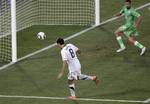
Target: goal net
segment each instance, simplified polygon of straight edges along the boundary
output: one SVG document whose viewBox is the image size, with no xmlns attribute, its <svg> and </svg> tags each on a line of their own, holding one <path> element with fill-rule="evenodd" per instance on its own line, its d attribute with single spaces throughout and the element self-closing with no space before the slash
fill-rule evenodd
<svg viewBox="0 0 150 104">
<path fill-rule="evenodd" d="M 99 0 L 0 0 L 0 60 L 7 61 L 11 61 L 13 57 L 12 51 L 13 43 L 16 42 L 15 38 L 11 38 L 17 34 L 13 33 L 12 32 L 13 28 L 16 27 L 16 32 L 34 25 L 80 25 L 87 26 L 98 25 L 99 23 Z M 14 18 L 16 19 L 16 24 L 14 24 L 11 29 L 11 23 Z M 11 9 L 16 12 L 16 18 L 14 17 L 12 13 Z M 12 8 L 13 4 L 14 3 L 15 3 L 15 8 Z M 13 1 L 14 1 L 16 2 L 12 2 Z"/>
<path fill-rule="evenodd" d="M 95 11 L 94 6 L 95 6 L 93 0 L 38 0 L 38 8 L 40 10 L 36 13 L 38 13 L 38 19 L 39 17 L 38 23 L 41 24 L 56 24 L 75 25 L 94 25 L 94 15 Z"/>
<path fill-rule="evenodd" d="M 95 23 L 95 1 L 93 0 L 17 0 L 17 29 L 20 30 L 27 27 L 34 25 L 94 25 Z"/>
<path fill-rule="evenodd" d="M 11 62 L 11 21 L 10 6 L 10 0 L 0 0 L 0 62 L 5 61 L 9 62 L 10 60 Z"/>
</svg>

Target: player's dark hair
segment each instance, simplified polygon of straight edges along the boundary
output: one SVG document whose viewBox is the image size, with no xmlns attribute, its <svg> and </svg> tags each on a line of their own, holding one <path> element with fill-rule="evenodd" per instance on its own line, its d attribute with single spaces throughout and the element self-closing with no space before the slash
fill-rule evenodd
<svg viewBox="0 0 150 104">
<path fill-rule="evenodd" d="M 127 0 L 125 1 L 131 3 L 131 0 Z"/>
<path fill-rule="evenodd" d="M 57 44 L 63 45 L 64 43 L 64 39 L 62 38 L 58 38 L 57 40 Z"/>
</svg>

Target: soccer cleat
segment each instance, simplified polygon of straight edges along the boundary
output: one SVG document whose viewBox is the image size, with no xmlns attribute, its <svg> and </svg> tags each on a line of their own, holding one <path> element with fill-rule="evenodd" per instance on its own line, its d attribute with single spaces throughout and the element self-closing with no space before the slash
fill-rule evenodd
<svg viewBox="0 0 150 104">
<path fill-rule="evenodd" d="M 97 76 L 92 76 L 92 79 L 95 83 L 97 86 L 99 84 L 99 80 L 98 80 Z"/>
<path fill-rule="evenodd" d="M 141 56 L 144 55 L 145 51 L 146 51 L 146 47 L 145 47 L 143 48 L 142 49 L 142 50 L 140 54 Z"/>
<path fill-rule="evenodd" d="M 67 99 L 72 100 L 76 100 L 76 96 L 68 96 Z"/>
<path fill-rule="evenodd" d="M 118 53 L 123 51 L 127 48 L 123 47 L 125 48 L 119 48 L 116 52 Z"/>
</svg>

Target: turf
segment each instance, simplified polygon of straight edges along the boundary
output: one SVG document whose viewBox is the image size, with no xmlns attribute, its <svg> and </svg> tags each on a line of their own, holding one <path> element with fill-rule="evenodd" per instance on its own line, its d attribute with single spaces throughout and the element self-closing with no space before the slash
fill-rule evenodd
<svg viewBox="0 0 150 104">
<path fill-rule="evenodd" d="M 139 54 L 140 52 L 137 48 L 127 43 L 127 50 L 119 54 L 115 52 L 118 47 L 115 37 L 113 33 L 117 27 L 121 25 L 123 21 L 121 18 L 117 20 L 96 28 L 90 31 L 85 33 L 80 36 L 70 40 L 66 43 L 72 43 L 78 46 L 82 50 L 82 54 L 79 58 L 81 62 L 82 66 L 82 72 L 86 74 L 96 74 L 99 78 L 101 82 L 99 86 L 95 86 L 94 82 L 86 81 L 78 81 L 76 84 L 76 91 L 77 97 L 87 98 L 108 99 L 140 100 L 144 100 L 150 97 L 150 63 L 149 59 L 150 55 L 149 49 L 150 49 L 149 41 L 150 37 L 148 33 L 150 25 L 149 22 L 149 16 L 150 16 L 148 8 L 145 8 L 139 11 L 143 17 L 143 21 L 139 29 L 141 35 L 136 39 L 147 47 L 147 51 L 145 55 L 141 57 Z M 12 66 L 0 71 L 0 95 L 41 96 L 50 96 L 63 97 L 68 96 L 68 88 L 66 79 L 67 77 L 67 70 L 62 79 L 58 80 L 56 78 L 58 73 L 61 66 L 60 50 L 57 46 L 48 50 L 17 63 Z M 20 57 L 25 55 L 40 48 L 48 45 L 54 42 L 58 36 L 66 37 L 87 27 L 68 27 L 54 26 L 50 27 L 40 26 L 32 27 L 31 28 L 32 31 L 26 30 L 21 31 L 20 34 L 25 32 L 27 35 L 27 37 L 23 35 L 20 35 L 22 40 L 17 40 L 20 41 L 19 48 L 18 52 Z M 64 104 L 131 104 L 129 103 L 106 102 L 84 101 L 79 101 L 57 100 L 35 99 L 4 98 L 0 98 L 0 104 Z M 35 37 L 28 41 L 28 33 L 32 32 L 36 33 L 40 29 L 47 32 L 45 34 L 51 33 L 47 40 L 43 41 L 38 41 Z M 148 0 L 141 0 L 143 1 L 136 0 L 135 7 L 143 4 Z M 110 18 L 113 11 L 112 11 L 104 18 Z M 117 3 L 118 7 L 122 3 Z M 110 2 L 113 4 L 115 2 Z M 49 43 L 49 39 L 51 40 Z M 116 0 L 114 1 L 120 1 Z"/>
</svg>

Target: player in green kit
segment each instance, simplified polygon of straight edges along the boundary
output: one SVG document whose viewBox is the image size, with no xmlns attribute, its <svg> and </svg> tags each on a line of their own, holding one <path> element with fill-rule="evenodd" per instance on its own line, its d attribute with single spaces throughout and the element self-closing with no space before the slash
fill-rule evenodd
<svg viewBox="0 0 150 104">
<path fill-rule="evenodd" d="M 118 28 L 115 32 L 116 38 L 118 42 L 120 47 L 116 52 L 120 52 L 126 49 L 126 48 L 123 42 L 121 35 L 123 34 L 128 38 L 129 42 L 133 43 L 134 45 L 140 49 L 141 49 L 141 51 L 140 55 L 143 55 L 145 53 L 146 49 L 147 48 L 140 43 L 134 39 L 134 37 L 139 35 L 137 29 L 137 28 L 141 22 L 142 18 L 140 14 L 138 12 L 137 13 L 135 9 L 131 7 L 131 0 L 126 0 L 125 2 L 125 6 L 122 8 L 120 12 L 115 14 L 114 16 L 121 16 L 121 15 L 125 16 L 125 20 L 126 20 L 125 24 Z M 137 19 L 137 20 L 134 19 L 138 18 Z"/>
</svg>

